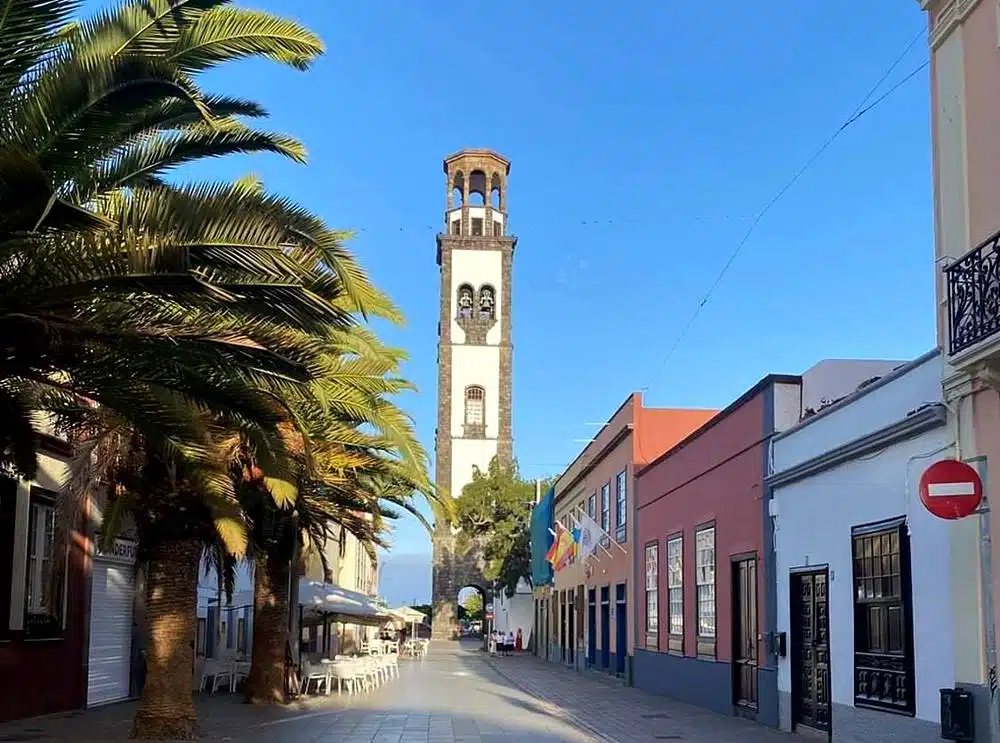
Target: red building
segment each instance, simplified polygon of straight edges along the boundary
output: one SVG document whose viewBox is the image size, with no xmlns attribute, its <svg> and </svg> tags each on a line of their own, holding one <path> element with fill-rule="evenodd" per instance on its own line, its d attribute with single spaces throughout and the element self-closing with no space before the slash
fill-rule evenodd
<svg viewBox="0 0 1000 743">
<path fill-rule="evenodd" d="M 771 374 L 698 429 L 636 473 L 635 595 L 632 600 L 636 610 L 635 686 L 727 714 L 738 712 L 774 726 L 778 724 L 776 656 L 771 653 L 771 635 L 775 621 L 772 581 L 766 578 L 773 570 L 768 497 L 764 484 L 770 438 L 777 428 L 799 420 L 801 377 Z"/>
<path fill-rule="evenodd" d="M 0 722 L 83 708 L 87 683 L 87 620 L 89 609 L 90 545 L 82 527 L 70 536 L 68 554 L 60 551 L 56 525 L 57 501 L 70 451 L 64 442 L 45 436 L 39 456 L 39 471 L 35 481 L 27 482 L 0 477 L 0 675 L 4 690 L 0 697 Z"/>
</svg>

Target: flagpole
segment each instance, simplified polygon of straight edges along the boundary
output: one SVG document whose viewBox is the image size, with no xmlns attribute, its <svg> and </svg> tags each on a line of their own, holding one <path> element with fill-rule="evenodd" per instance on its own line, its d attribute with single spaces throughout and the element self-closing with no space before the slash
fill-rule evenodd
<svg viewBox="0 0 1000 743">
<path fill-rule="evenodd" d="M 614 539 L 588 514 L 585 515 L 592 521 L 603 536 L 605 538 L 612 544 L 616 546 L 623 554 L 627 554 L 626 550 Z M 610 556 L 614 556 L 613 555 L 602 542 L 604 541 L 602 540 L 598 542 L 598 546 L 606 552 Z M 585 514 L 579 506 L 575 506 L 571 511 L 571 516 L 576 519 L 575 512 L 578 510 Z M 577 523 L 579 524 L 579 519 L 577 519 Z"/>
</svg>

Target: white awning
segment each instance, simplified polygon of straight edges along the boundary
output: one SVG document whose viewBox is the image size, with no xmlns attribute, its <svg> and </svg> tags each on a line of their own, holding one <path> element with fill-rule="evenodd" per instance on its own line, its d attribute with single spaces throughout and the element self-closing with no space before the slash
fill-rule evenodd
<svg viewBox="0 0 1000 743">
<path fill-rule="evenodd" d="M 347 623 L 370 624 L 377 625 L 393 619 L 392 615 L 378 603 L 377 599 L 331 584 L 301 579 L 299 583 L 299 604 L 302 609 L 303 618 L 312 620 L 327 616 L 336 621 L 343 621 Z M 223 605 L 224 612 L 232 608 L 253 607 L 254 603 L 253 590 L 233 593 L 231 606 Z"/>
<path fill-rule="evenodd" d="M 400 620 L 409 623 L 423 623 L 426 619 L 426 615 L 408 606 L 403 606 L 395 609 L 390 609 L 389 613 Z"/>
<path fill-rule="evenodd" d="M 302 579 L 299 585 L 299 601 L 304 617 L 333 616 L 338 619 L 342 618 L 347 620 L 356 619 L 381 622 L 392 618 L 388 611 L 381 607 L 374 598 L 330 584 Z"/>
</svg>

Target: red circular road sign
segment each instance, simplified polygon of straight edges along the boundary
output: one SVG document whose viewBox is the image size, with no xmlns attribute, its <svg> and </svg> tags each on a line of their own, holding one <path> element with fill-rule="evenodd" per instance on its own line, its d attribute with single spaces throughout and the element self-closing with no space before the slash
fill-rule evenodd
<svg viewBox="0 0 1000 743">
<path fill-rule="evenodd" d="M 961 461 L 948 459 L 939 461 L 927 468 L 919 480 L 919 499 L 930 513 L 942 519 L 955 520 L 971 515 L 979 508 L 983 495 L 983 484 L 978 472 L 971 466 Z"/>
</svg>

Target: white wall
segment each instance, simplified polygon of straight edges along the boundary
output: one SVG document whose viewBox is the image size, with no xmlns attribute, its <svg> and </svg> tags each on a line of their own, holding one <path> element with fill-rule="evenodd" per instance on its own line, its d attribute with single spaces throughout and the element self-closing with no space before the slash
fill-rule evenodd
<svg viewBox="0 0 1000 743">
<path fill-rule="evenodd" d="M 871 390 L 854 401 L 847 401 L 841 406 L 813 419 L 806 419 L 800 426 L 775 437 L 773 448 L 773 468 L 778 472 L 822 454 L 829 450 L 899 421 L 911 411 L 926 403 L 942 402 L 941 375 L 943 367 L 941 356 L 936 356 L 903 375 Z"/>
<path fill-rule="evenodd" d="M 485 206 L 480 206 L 476 207 L 470 206 L 468 209 L 470 220 L 474 218 L 480 218 L 485 220 L 486 212 Z M 462 208 L 460 207 L 451 210 L 448 214 L 448 222 L 449 226 L 454 222 L 461 220 Z M 503 226 L 504 214 L 497 209 L 492 209 L 492 216 L 493 222 Z M 492 231 L 489 226 L 484 224 L 484 228 L 487 232 L 487 234 L 492 235 Z"/>
<path fill-rule="evenodd" d="M 952 686 L 955 679 L 955 651 L 952 636 L 950 531 L 954 526 L 932 516 L 922 507 L 915 491 L 920 472 L 935 460 L 951 455 L 944 450 L 953 439 L 945 425 L 895 445 L 774 490 L 778 631 L 790 632 L 789 575 L 790 568 L 827 565 L 829 569 L 829 610 L 832 702 L 853 707 L 853 663 L 854 641 L 851 527 L 905 515 L 911 540 L 916 700 L 916 717 L 934 722 L 939 721 L 939 688 Z M 898 421 L 920 404 L 941 399 L 939 355 L 849 404 L 777 438 L 773 446 L 773 469 L 776 474 L 836 447 Z M 779 661 L 779 690 L 791 692 L 790 654 Z"/>
<path fill-rule="evenodd" d="M 214 604 L 217 598 L 218 584 L 216 573 L 212 571 L 206 574 L 207 560 L 204 558 L 199 569 L 198 594 L 198 602 L 199 616 L 206 616 L 205 612 L 210 602 Z M 250 592 L 252 604 L 253 581 L 252 572 L 249 563 L 241 562 L 237 565 L 237 575 L 234 590 L 234 598 L 237 593 Z M 223 605 L 227 602 L 223 593 Z"/>
<path fill-rule="evenodd" d="M 854 392 L 860 383 L 872 377 L 885 375 L 906 362 L 895 360 L 847 359 L 826 359 L 817 363 L 802 374 L 802 408 L 820 409 L 824 402 L 838 399 Z"/>
<path fill-rule="evenodd" d="M 505 632 L 510 631 L 516 633 L 519 628 L 522 632 L 522 646 L 526 647 L 532 632 L 534 617 L 534 601 L 531 592 L 531 588 L 523 578 L 519 582 L 514 596 L 507 598 L 502 590 L 493 599 L 494 606 L 495 628 Z"/>
<path fill-rule="evenodd" d="M 452 285 L 451 289 L 453 301 L 457 299 L 458 288 L 463 284 L 471 284 L 475 290 L 487 283 L 495 289 L 495 306 L 497 322 L 487 334 L 487 343 L 491 345 L 499 344 L 501 329 L 500 321 L 506 311 L 503 305 L 502 278 L 503 280 L 502 253 L 498 250 L 452 250 Z M 451 329 L 453 344 L 464 344 L 465 336 L 464 332 L 459 326 L 455 317 L 451 317 Z"/>
<path fill-rule="evenodd" d="M 483 473 L 487 471 L 489 464 L 497 453 L 497 441 L 493 439 L 453 439 L 452 446 L 451 494 L 455 498 L 462 494 L 462 488 L 472 480 L 473 466 L 478 467 Z"/>
<path fill-rule="evenodd" d="M 452 393 L 451 436 L 462 437 L 465 418 L 465 388 L 470 385 L 478 385 L 484 387 L 485 397 L 485 420 L 487 437 L 494 437 L 498 436 L 499 409 L 500 350 L 499 346 L 455 345 L 452 351 Z"/>
<path fill-rule="evenodd" d="M 794 426 L 800 421 L 802 413 L 802 388 L 800 384 L 789 384 L 784 383 L 774 385 L 774 409 L 773 414 L 775 430 L 782 431 Z"/>
</svg>

